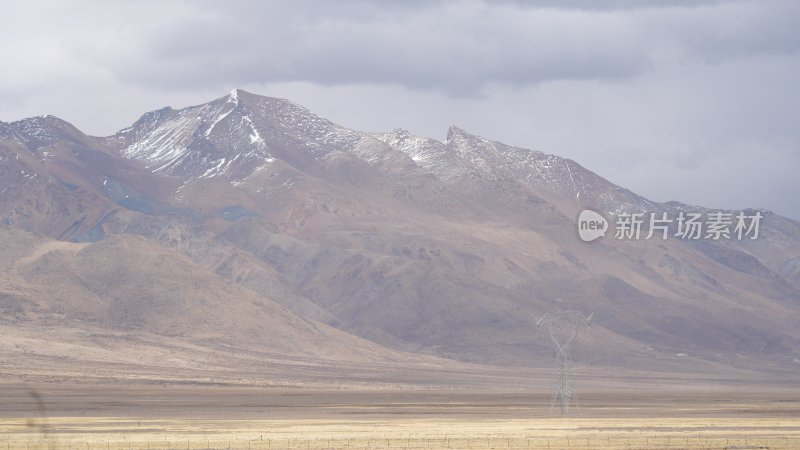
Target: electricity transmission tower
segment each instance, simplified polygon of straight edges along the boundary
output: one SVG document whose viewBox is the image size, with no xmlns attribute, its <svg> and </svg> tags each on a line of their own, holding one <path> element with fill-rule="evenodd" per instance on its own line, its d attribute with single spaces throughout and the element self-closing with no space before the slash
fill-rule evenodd
<svg viewBox="0 0 800 450">
<path fill-rule="evenodd" d="M 593 313 L 588 317 L 584 317 L 579 311 L 562 311 L 560 312 L 548 312 L 537 321 L 537 330 L 546 329 L 549 335 L 552 346 L 554 350 L 558 365 L 557 385 L 551 400 L 550 413 L 551 413 L 558 399 L 562 415 L 569 414 L 570 404 L 577 398 L 573 388 L 570 353 L 579 333 L 582 329 L 591 325 L 594 314 Z"/>
</svg>

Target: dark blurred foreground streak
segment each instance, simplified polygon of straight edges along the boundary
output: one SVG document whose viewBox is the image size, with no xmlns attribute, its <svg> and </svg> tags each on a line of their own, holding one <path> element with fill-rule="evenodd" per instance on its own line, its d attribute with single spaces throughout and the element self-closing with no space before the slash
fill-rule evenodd
<svg viewBox="0 0 800 450">
<path fill-rule="evenodd" d="M 30 435 L 30 441 L 38 442 L 37 448 L 42 448 L 44 444 L 49 449 L 57 449 L 59 448 L 55 440 L 50 433 L 50 429 L 45 401 L 40 393 L 31 387 L 28 391 L 28 395 L 33 406 L 32 415 L 26 419 L 26 430 Z"/>
</svg>

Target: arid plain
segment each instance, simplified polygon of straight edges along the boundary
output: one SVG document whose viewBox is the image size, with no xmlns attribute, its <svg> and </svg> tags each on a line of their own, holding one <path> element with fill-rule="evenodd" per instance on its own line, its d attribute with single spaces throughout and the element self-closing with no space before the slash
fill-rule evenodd
<svg viewBox="0 0 800 450">
<path fill-rule="evenodd" d="M 664 380 L 659 389 L 646 380 L 617 380 L 613 382 L 585 379 L 577 407 L 568 417 L 551 410 L 549 391 L 476 389 L 461 387 L 351 387 L 268 386 L 150 383 L 145 384 L 17 383 L 2 385 L 0 417 L 1 448 L 172 449 L 397 448 L 608 448 L 757 448 L 788 449 L 800 447 L 800 391 L 788 385 L 777 387 L 703 385 L 701 381 L 680 385 Z"/>
</svg>

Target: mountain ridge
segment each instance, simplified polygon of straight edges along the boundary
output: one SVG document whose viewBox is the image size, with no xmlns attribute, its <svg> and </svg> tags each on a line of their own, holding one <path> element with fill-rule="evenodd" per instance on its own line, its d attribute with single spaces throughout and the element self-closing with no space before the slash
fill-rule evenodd
<svg viewBox="0 0 800 450">
<path fill-rule="evenodd" d="M 780 373 L 793 370 L 797 353 L 800 298 L 800 223 L 764 210 L 762 237 L 754 241 L 615 240 L 612 236 L 587 245 L 576 237 L 577 212 L 588 207 L 613 218 L 621 212 L 677 213 L 682 210 L 712 211 L 675 202 L 655 203 L 600 177 L 572 160 L 479 137 L 451 125 L 444 141 L 416 136 L 404 130 L 370 133 L 345 128 L 288 101 L 236 90 L 208 103 L 177 109 L 168 107 L 146 113 L 131 126 L 109 137 L 90 137 L 52 117 L 0 125 L 0 180 L 3 186 L 0 219 L 6 226 L 66 241 L 100 243 L 110 239 L 134 237 L 146 248 L 163 248 L 178 267 L 185 259 L 213 276 L 216 283 L 231 283 L 273 300 L 296 316 L 319 322 L 391 351 L 496 366 L 544 367 L 550 361 L 546 343 L 535 335 L 535 319 L 547 311 L 571 308 L 597 312 L 592 340 L 583 341 L 582 362 L 597 367 L 660 371 L 765 370 Z M 206 312 L 223 306 L 207 301 Z M 154 287 L 168 298 L 176 293 Z"/>
</svg>

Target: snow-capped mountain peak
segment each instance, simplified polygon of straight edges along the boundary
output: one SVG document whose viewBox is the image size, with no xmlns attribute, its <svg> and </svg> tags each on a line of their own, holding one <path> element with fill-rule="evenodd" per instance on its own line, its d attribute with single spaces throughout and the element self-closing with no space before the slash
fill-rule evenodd
<svg viewBox="0 0 800 450">
<path fill-rule="evenodd" d="M 208 103 L 177 110 L 168 107 L 145 114 L 132 126 L 118 133 L 120 152 L 125 157 L 140 161 L 151 171 L 188 178 L 196 177 L 207 178 L 224 176 L 234 183 L 240 182 L 275 159 L 275 153 L 302 151 L 314 158 L 320 158 L 335 150 L 352 151 L 364 135 L 337 125 L 285 99 L 255 95 L 240 89 L 234 89 L 229 94 Z"/>
<path fill-rule="evenodd" d="M 226 96 L 205 104 L 177 110 L 168 107 L 146 113 L 131 127 L 119 132 L 123 142 L 122 155 L 143 162 L 151 171 L 186 177 L 210 177 L 222 175 L 238 175 L 260 165 L 271 157 L 267 144 L 261 135 L 257 122 L 253 120 L 251 108 L 240 100 L 244 91 L 233 90 Z"/>
<path fill-rule="evenodd" d="M 228 102 L 233 103 L 238 105 L 238 96 L 239 90 L 237 89 L 232 89 L 228 97 Z"/>
<path fill-rule="evenodd" d="M 144 114 L 133 126 L 117 133 L 117 145 L 122 156 L 139 161 L 152 171 L 184 178 L 223 178 L 237 187 L 278 160 L 301 168 L 348 154 L 379 170 L 406 170 L 413 166 L 447 184 L 464 183 L 483 183 L 483 189 L 497 189 L 497 180 L 511 181 L 539 196 L 556 197 L 611 211 L 640 204 L 643 199 L 627 194 L 616 186 L 570 160 L 538 151 L 510 146 L 472 134 L 457 126 L 449 126 L 445 142 L 416 135 L 400 128 L 386 133 L 363 133 L 340 126 L 286 99 L 261 96 L 235 89 L 226 95 L 208 103 L 176 110 L 168 107 Z"/>
</svg>

